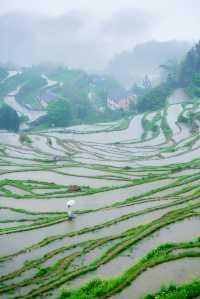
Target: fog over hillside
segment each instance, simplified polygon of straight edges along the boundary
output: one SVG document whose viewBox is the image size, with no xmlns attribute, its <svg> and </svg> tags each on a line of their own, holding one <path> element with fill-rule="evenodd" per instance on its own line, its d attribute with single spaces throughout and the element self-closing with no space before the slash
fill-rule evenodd
<svg viewBox="0 0 200 299">
<path fill-rule="evenodd" d="M 191 46 L 191 43 L 187 42 L 173 40 L 171 41 L 160 42 L 158 41 L 151 41 L 141 44 L 136 45 L 132 50 L 128 51 L 124 51 L 117 55 L 115 55 L 108 65 L 107 72 L 122 83 L 123 85 L 128 86 L 136 82 L 141 82 L 146 74 L 150 77 L 152 81 L 157 81 L 160 74 L 160 65 L 164 64 L 170 60 L 174 60 L 181 61 Z"/>
<path fill-rule="evenodd" d="M 41 2 L 20 0 L 16 1 L 6 0 L 0 0 L 0 39 L 2 46 L 0 52 L 0 62 L 12 62 L 19 65 L 36 64 L 43 62 L 59 63 L 88 70 L 104 70 L 114 55 L 119 54 L 123 51 L 134 49 L 135 45 L 152 40 L 164 41 L 173 40 L 194 42 L 194 40 L 198 40 L 199 34 L 197 26 L 199 6 L 199 1 L 193 0 L 192 9 L 189 1 L 171 0 L 166 3 L 160 1 L 154 0 L 150 2 L 143 0 L 139 2 L 135 0 L 116 1 L 112 0 L 108 1 L 92 1 L 84 0 L 67 1 L 62 0 L 55 2 L 56 1 L 46 0 Z M 182 26 L 183 22 L 188 25 L 186 29 Z"/>
</svg>

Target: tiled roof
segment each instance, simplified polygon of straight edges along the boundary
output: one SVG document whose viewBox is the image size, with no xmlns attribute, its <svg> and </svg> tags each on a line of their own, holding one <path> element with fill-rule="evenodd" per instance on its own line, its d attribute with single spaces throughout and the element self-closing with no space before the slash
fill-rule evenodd
<svg viewBox="0 0 200 299">
<path fill-rule="evenodd" d="M 110 93 L 109 92 L 108 98 L 114 101 L 116 101 L 116 102 L 128 97 L 132 96 L 132 94 L 128 91 L 124 89 L 119 89 L 114 91 Z"/>
</svg>

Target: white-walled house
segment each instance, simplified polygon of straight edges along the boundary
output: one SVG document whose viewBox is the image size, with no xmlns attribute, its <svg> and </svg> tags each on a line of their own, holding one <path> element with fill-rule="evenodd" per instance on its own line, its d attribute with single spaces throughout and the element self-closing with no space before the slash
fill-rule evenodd
<svg viewBox="0 0 200 299">
<path fill-rule="evenodd" d="M 135 100 L 135 95 L 127 91 L 122 89 L 123 90 L 117 90 L 109 94 L 107 98 L 107 105 L 110 109 L 114 110 L 121 109 L 126 110 L 129 108 L 130 102 Z"/>
</svg>

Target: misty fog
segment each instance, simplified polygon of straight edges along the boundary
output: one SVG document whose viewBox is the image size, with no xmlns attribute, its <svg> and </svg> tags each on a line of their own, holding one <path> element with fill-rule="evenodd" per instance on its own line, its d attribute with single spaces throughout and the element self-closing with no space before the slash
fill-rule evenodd
<svg viewBox="0 0 200 299">
<path fill-rule="evenodd" d="M 2 46 L 0 52 L 0 61 L 5 63 L 9 62 L 20 65 L 36 64 L 46 62 L 65 64 L 71 67 L 80 68 L 87 70 L 104 70 L 113 56 L 125 50 L 131 50 L 138 44 L 153 40 L 165 41 L 170 40 L 176 40 L 192 42 L 198 39 L 199 32 L 197 26 L 200 4 L 197 0 L 189 1 L 171 0 L 166 3 L 157 0 L 149 1 L 134 1 L 136 0 L 115 1 L 111 0 L 107 1 L 83 1 L 79 0 L 71 1 L 55 1 L 47 0 L 43 1 L 7 0 L 0 0 L 0 38 Z M 187 24 L 187 28 L 182 27 L 183 22 Z"/>
</svg>

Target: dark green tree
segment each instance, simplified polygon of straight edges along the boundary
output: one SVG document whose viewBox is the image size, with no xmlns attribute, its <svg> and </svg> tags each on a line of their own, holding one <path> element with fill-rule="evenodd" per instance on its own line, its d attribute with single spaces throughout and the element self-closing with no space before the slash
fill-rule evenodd
<svg viewBox="0 0 200 299">
<path fill-rule="evenodd" d="M 64 127 L 69 125 L 71 121 L 71 110 L 70 105 L 68 101 L 64 99 L 60 99 L 49 103 L 49 104 L 47 108 L 47 119 L 50 126 L 60 127 Z"/>
<path fill-rule="evenodd" d="M 199 73 L 200 71 L 200 42 L 199 42 L 189 51 L 184 60 L 181 67 L 180 79 L 180 83 L 184 86 L 185 86 L 190 83 L 195 73 Z"/>
<path fill-rule="evenodd" d="M 14 131 L 18 131 L 20 123 L 20 119 L 17 113 L 14 109 L 7 105 L 3 105 L 0 109 L 0 129 L 4 129 Z"/>
<path fill-rule="evenodd" d="M 165 83 L 163 83 L 158 86 L 153 88 L 147 93 L 142 96 L 138 97 L 137 104 L 137 108 L 138 112 L 143 112 L 157 110 L 162 108 L 165 106 L 167 98 L 170 94 L 172 91 L 172 86 L 167 82 Z"/>
<path fill-rule="evenodd" d="M 200 95 L 200 42 L 192 48 L 188 53 L 181 66 L 181 69 L 179 81 L 181 86 L 185 88 L 186 88 L 187 93 L 192 97 L 199 97 Z"/>
</svg>

